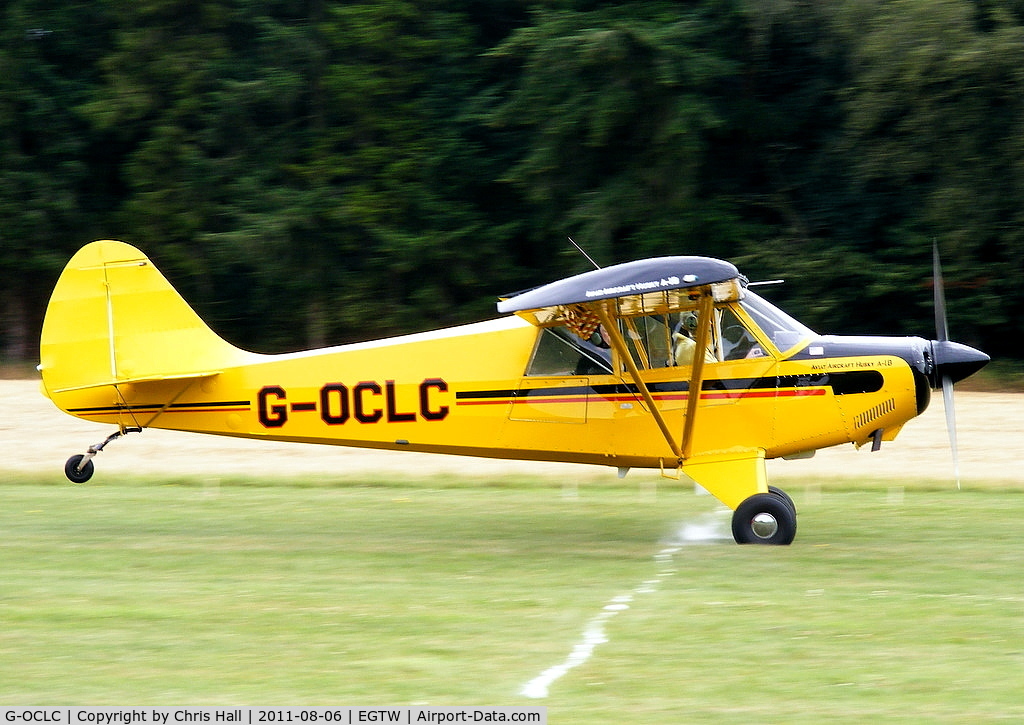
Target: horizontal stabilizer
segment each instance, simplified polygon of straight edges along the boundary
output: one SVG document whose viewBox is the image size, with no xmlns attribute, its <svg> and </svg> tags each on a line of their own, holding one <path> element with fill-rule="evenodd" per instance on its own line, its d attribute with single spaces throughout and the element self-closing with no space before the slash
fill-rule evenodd
<svg viewBox="0 0 1024 725">
<path fill-rule="evenodd" d="M 179 380 L 205 379 L 213 377 L 222 373 L 224 371 L 209 371 L 190 374 L 165 375 L 142 377 L 126 379 L 106 380 L 74 387 L 57 389 L 50 391 L 54 394 L 112 386 Z"/>
</svg>

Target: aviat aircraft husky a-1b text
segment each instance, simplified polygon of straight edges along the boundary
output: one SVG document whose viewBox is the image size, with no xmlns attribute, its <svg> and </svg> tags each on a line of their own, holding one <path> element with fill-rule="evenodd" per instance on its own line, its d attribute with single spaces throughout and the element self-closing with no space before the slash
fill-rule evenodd
<svg viewBox="0 0 1024 725">
<path fill-rule="evenodd" d="M 53 291 L 42 330 L 40 370 L 45 394 L 65 413 L 118 427 L 108 439 L 69 459 L 64 469 L 71 481 L 84 482 L 93 474 L 93 456 L 120 435 L 150 427 L 252 438 L 502 458 L 650 468 L 689 476 L 734 511 L 732 529 L 739 543 L 789 544 L 796 535 L 796 510 L 790 498 L 766 482 L 766 458 L 807 456 L 822 448 L 846 442 L 879 446 L 928 405 L 931 388 L 946 388 L 982 367 L 989 358 L 975 349 L 948 341 L 942 323 L 937 339 L 819 336 L 748 288 L 747 280 L 728 261 L 692 256 L 652 258 L 599 269 L 503 298 L 498 304 L 500 319 L 424 333 L 290 354 L 265 355 L 239 350 L 209 329 L 140 250 L 114 240 L 85 245 L 69 262 Z"/>
</svg>

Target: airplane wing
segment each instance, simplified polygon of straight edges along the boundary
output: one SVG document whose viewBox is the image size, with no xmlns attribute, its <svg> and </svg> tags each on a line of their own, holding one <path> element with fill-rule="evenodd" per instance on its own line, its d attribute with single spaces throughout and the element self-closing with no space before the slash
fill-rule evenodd
<svg viewBox="0 0 1024 725">
<path fill-rule="evenodd" d="M 652 297 L 662 297 L 668 305 L 674 300 L 681 303 L 689 299 L 688 289 L 717 284 L 720 296 L 730 290 L 735 294 L 747 281 L 731 263 L 713 258 L 692 256 L 670 256 L 634 261 L 588 272 L 554 282 L 504 298 L 497 304 L 498 311 L 505 313 L 523 313 L 612 299 L 617 299 L 625 306 L 624 313 L 641 312 L 644 304 Z M 534 324 L 545 324 L 548 320 L 543 316 L 535 316 Z"/>
</svg>

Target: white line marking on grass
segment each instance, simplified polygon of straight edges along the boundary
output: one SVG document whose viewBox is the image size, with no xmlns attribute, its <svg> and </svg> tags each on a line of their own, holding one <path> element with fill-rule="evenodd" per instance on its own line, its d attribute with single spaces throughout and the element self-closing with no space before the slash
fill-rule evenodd
<svg viewBox="0 0 1024 725">
<path fill-rule="evenodd" d="M 525 685 L 519 693 L 523 696 L 535 699 L 546 698 L 552 684 L 571 670 L 585 663 L 592 655 L 596 647 L 609 641 L 605 627 L 610 620 L 621 612 L 628 610 L 636 596 L 655 592 L 664 579 L 676 574 L 675 555 L 687 545 L 706 543 L 732 538 L 724 531 L 723 520 L 718 514 L 709 514 L 694 522 L 683 523 L 670 541 L 670 545 L 653 556 L 658 569 L 655 577 L 641 582 L 630 593 L 615 596 L 603 607 L 601 612 L 589 620 L 583 631 L 581 639 L 573 648 L 565 661 L 546 670 Z"/>
</svg>

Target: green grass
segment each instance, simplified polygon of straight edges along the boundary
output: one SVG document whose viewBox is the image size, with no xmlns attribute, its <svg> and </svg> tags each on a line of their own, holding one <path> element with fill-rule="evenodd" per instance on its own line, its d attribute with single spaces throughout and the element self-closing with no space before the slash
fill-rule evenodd
<svg viewBox="0 0 1024 725">
<path fill-rule="evenodd" d="M 792 548 L 739 547 L 725 539 L 685 546 L 661 558 L 682 523 L 714 518 L 728 532 L 713 500 L 662 484 L 657 494 L 626 482 L 581 488 L 577 499 L 540 482 L 438 487 L 422 484 L 365 487 L 272 485 L 226 486 L 97 483 L 79 487 L 24 481 L 0 486 L 0 704 L 163 705 L 377 705 L 408 704 L 547 705 L 551 723 L 992 722 L 1024 717 L 1019 681 L 1024 667 L 1024 593 L 1020 573 L 1020 522 L 1024 516 L 1024 493 L 1018 490 L 948 491 L 918 483 L 899 490 L 876 486 L 804 491 L 795 480 L 787 485 L 800 507 L 800 532 Z M 521 697 L 522 685 L 567 657 L 588 625 L 615 596 L 632 595 L 631 607 L 608 619 L 594 656 L 556 681 L 544 701 Z"/>
</svg>

